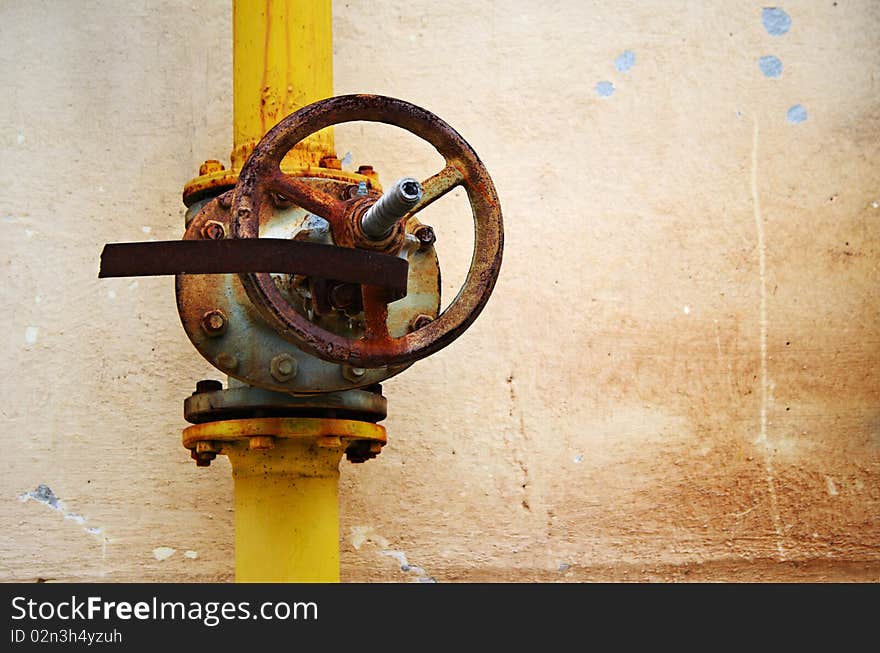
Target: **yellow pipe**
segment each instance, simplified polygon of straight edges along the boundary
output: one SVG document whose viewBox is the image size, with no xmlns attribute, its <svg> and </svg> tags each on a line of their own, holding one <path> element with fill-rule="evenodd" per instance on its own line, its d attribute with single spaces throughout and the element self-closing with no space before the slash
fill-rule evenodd
<svg viewBox="0 0 880 653">
<path fill-rule="evenodd" d="M 289 114 L 313 102 L 333 96 L 332 51 L 332 15 L 331 0 L 233 0 L 233 88 L 234 148 L 230 156 L 233 169 L 240 170 L 256 144 L 268 130 Z M 285 167 L 301 167 L 318 166 L 322 158 L 335 156 L 332 127 L 308 137 L 291 151 L 285 160 Z"/>
<path fill-rule="evenodd" d="M 339 582 L 338 467 L 342 449 L 320 447 L 315 440 L 279 439 L 273 448 L 252 448 L 259 437 L 223 445 L 233 467 L 235 502 L 235 576 L 237 582 Z M 285 116 L 312 102 L 333 96 L 331 0 L 233 0 L 233 95 L 234 143 L 231 159 L 233 170 L 239 171 L 261 137 Z M 325 129 L 305 139 L 288 154 L 283 165 L 287 168 L 317 167 L 325 157 L 335 157 L 332 129 Z"/>
<path fill-rule="evenodd" d="M 235 582 L 339 582 L 338 499 L 339 463 L 343 452 L 338 448 L 321 448 L 312 440 L 277 439 L 273 449 L 250 449 L 247 439 L 223 447 L 232 464 L 235 500 Z"/>
</svg>

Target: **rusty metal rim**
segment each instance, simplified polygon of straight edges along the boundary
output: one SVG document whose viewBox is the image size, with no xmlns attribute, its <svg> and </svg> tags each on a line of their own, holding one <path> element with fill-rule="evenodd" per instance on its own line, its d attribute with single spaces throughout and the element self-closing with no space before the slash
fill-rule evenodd
<svg viewBox="0 0 880 653">
<path fill-rule="evenodd" d="M 322 329 L 294 310 L 285 300 L 268 274 L 242 274 L 241 279 L 248 295 L 260 312 L 288 339 L 325 360 L 367 367 L 410 363 L 437 351 L 454 341 L 478 316 L 491 294 L 498 276 L 503 250 L 503 227 L 499 200 L 490 176 L 474 150 L 453 128 L 431 112 L 404 101 L 378 95 L 349 95 L 316 102 L 285 118 L 262 139 L 241 172 L 233 197 L 233 235 L 238 238 L 258 238 L 261 207 L 269 205 L 265 180 L 276 181 L 281 161 L 289 150 L 311 133 L 335 124 L 356 121 L 380 122 L 400 127 L 431 143 L 446 161 L 446 168 L 425 182 L 425 186 L 440 190 L 415 208 L 411 215 L 459 185 L 464 185 L 472 210 L 475 228 L 474 253 L 465 282 L 455 299 L 438 318 L 426 326 L 399 338 L 379 337 L 351 340 Z M 338 222 L 341 203 L 310 193 L 299 184 L 309 211 L 331 213 L 324 216 L 332 223 Z"/>
</svg>

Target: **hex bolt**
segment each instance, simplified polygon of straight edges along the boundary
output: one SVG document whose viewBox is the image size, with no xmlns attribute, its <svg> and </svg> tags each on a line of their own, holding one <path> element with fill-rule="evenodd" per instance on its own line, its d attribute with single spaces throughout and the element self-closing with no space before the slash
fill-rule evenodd
<svg viewBox="0 0 880 653">
<path fill-rule="evenodd" d="M 420 251 L 424 251 L 436 243 L 436 234 L 431 226 L 422 224 L 416 227 L 412 233 L 420 243 L 419 248 Z"/>
<path fill-rule="evenodd" d="M 409 332 L 413 332 L 422 328 L 426 326 L 430 323 L 434 321 L 434 318 L 426 314 L 418 314 L 410 321 L 409 326 Z"/>
<path fill-rule="evenodd" d="M 198 467 L 205 467 L 210 466 L 212 460 L 216 457 L 216 453 L 204 452 L 206 453 L 198 453 L 196 449 L 191 449 L 191 458 L 195 460 Z"/>
<path fill-rule="evenodd" d="M 360 165 L 357 169 L 357 173 L 366 176 L 370 176 L 374 173 L 374 169 L 372 165 Z"/>
<path fill-rule="evenodd" d="M 342 365 L 342 374 L 344 378 L 352 382 L 357 382 L 362 380 L 366 373 L 366 369 L 354 366 Z"/>
<path fill-rule="evenodd" d="M 275 446 L 275 438 L 271 436 L 251 436 L 248 441 L 248 446 L 250 450 L 264 450 L 273 449 Z"/>
<path fill-rule="evenodd" d="M 217 240 L 224 239 L 226 236 L 226 228 L 220 221 L 213 220 L 206 221 L 201 230 L 202 237 L 206 239 Z"/>
<path fill-rule="evenodd" d="M 341 162 L 335 155 L 326 156 L 320 159 L 320 164 L 321 168 L 341 170 L 342 166 Z"/>
<path fill-rule="evenodd" d="M 219 391 L 223 389 L 222 382 L 215 380 L 206 379 L 204 380 L 199 380 L 196 384 L 196 391 L 192 394 L 199 394 L 209 392 Z"/>
<path fill-rule="evenodd" d="M 331 306 L 336 309 L 343 309 L 351 307 L 357 301 L 357 297 L 359 292 L 359 288 L 356 284 L 341 283 L 333 286 L 330 291 L 329 298 Z"/>
<path fill-rule="evenodd" d="M 215 309 L 204 313 L 201 323 L 202 328 L 208 337 L 216 337 L 221 335 L 227 330 L 227 317 L 220 309 Z"/>
<path fill-rule="evenodd" d="M 215 362 L 217 366 L 224 370 L 235 370 L 238 365 L 238 360 L 235 355 L 227 352 L 222 352 L 216 357 Z"/>
<path fill-rule="evenodd" d="M 211 174 L 225 170 L 225 168 L 221 162 L 217 160 L 205 160 L 201 165 L 199 169 L 199 175 L 203 176 Z"/>
<path fill-rule="evenodd" d="M 367 237 L 377 240 L 381 240 L 388 236 L 399 220 L 405 216 L 419 201 L 422 196 L 422 186 L 415 178 L 406 177 L 399 180 L 366 211 L 361 219 L 361 229 Z"/>
<path fill-rule="evenodd" d="M 287 353 L 283 353 L 277 355 L 271 359 L 270 366 L 271 375 L 279 382 L 285 382 L 290 380 L 296 376 L 298 369 L 298 365 L 297 360 Z"/>
<path fill-rule="evenodd" d="M 356 463 L 362 463 L 376 457 L 381 450 L 381 443 L 376 442 L 372 442 L 368 440 L 358 440 L 351 443 L 344 453 L 349 462 Z"/>
<path fill-rule="evenodd" d="M 196 444 L 195 450 L 197 454 L 208 454 L 213 453 L 215 454 L 219 452 L 219 448 L 214 441 L 197 441 Z"/>
</svg>

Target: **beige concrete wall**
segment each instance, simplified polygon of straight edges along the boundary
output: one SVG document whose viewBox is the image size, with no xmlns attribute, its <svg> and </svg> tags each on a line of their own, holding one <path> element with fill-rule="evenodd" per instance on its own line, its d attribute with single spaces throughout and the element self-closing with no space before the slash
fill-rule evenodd
<svg viewBox="0 0 880 653">
<path fill-rule="evenodd" d="M 880 575 L 880 345 L 878 249 L 880 242 L 880 109 L 878 89 L 880 8 L 868 0 L 785 2 L 789 32 L 773 37 L 761 23 L 761 2 L 368 2 L 339 0 L 334 9 L 336 92 L 384 92 L 423 105 L 451 122 L 480 153 L 497 185 L 506 218 L 507 244 L 499 285 L 485 313 L 458 342 L 388 383 L 390 444 L 376 461 L 342 468 L 342 575 L 347 581 L 664 579 L 878 579 Z M 232 489 L 228 462 L 197 470 L 180 444 L 181 402 L 199 378 L 222 378 L 192 348 L 178 322 L 170 279 L 97 280 L 98 254 L 105 241 L 179 238 L 182 228 L 181 187 L 206 157 L 226 158 L 231 145 L 231 51 L 227 2 L 120 1 L 2 2 L 0 145 L 3 344 L 0 503 L 0 580 L 230 580 L 232 575 Z M 358 126 L 337 130 L 339 155 L 377 166 L 383 177 L 431 172 L 437 161 L 411 140 Z M 432 212 L 448 297 L 467 266 L 469 220 L 461 197 Z M 765 77 L 757 62 L 762 55 L 777 55 L 784 67 L 780 78 Z M 60 504 L 18 500 L 41 484 L 50 487 Z M 635 54 L 635 66 L 621 73 L 614 62 L 627 49 Z M 808 114 L 804 122 L 788 122 L 787 110 L 800 103 Z M 615 85 L 608 98 L 595 91 L 601 80 Z"/>
</svg>

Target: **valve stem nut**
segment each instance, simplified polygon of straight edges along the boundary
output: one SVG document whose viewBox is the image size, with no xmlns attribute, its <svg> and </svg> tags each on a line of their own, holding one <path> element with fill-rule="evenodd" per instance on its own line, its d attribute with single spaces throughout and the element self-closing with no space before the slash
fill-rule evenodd
<svg viewBox="0 0 880 653">
<path fill-rule="evenodd" d="M 215 309 L 204 313 L 201 323 L 202 328 L 208 337 L 216 337 L 222 335 L 227 330 L 227 318 L 223 311 L 219 309 Z"/>
<path fill-rule="evenodd" d="M 298 369 L 298 364 L 296 359 L 287 353 L 282 353 L 277 355 L 271 359 L 270 366 L 270 373 L 278 382 L 287 382 L 296 376 Z"/>
<path fill-rule="evenodd" d="M 436 243 L 436 234 L 431 226 L 422 224 L 415 228 L 412 233 L 420 243 L 419 248 L 420 251 L 424 251 Z"/>
<path fill-rule="evenodd" d="M 434 318 L 426 314 L 418 314 L 410 321 L 409 326 L 409 332 L 413 332 L 418 330 L 426 326 L 430 323 L 434 321 Z"/>
</svg>

